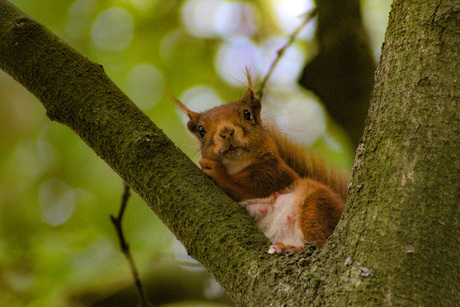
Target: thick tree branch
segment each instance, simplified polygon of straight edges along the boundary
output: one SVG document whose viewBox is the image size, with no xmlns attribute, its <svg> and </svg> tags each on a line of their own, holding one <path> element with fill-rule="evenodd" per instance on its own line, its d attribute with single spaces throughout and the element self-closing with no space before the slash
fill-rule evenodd
<svg viewBox="0 0 460 307">
<path fill-rule="evenodd" d="M 345 213 L 334 234 L 320 252 L 313 253 L 307 248 L 302 255 L 291 257 L 275 257 L 266 253 L 269 242 L 240 207 L 215 186 L 108 78 L 100 66 L 81 56 L 38 23 L 4 0 L 0 0 L 0 67 L 16 79 L 41 100 L 50 118 L 72 128 L 147 203 L 185 246 L 190 254 L 202 263 L 217 279 L 237 304 L 246 306 L 369 305 L 456 305 L 460 290 L 459 251 L 460 224 L 458 210 L 459 139 L 460 131 L 458 100 L 460 96 L 457 76 L 460 53 L 459 4 L 454 1 L 425 2 L 416 0 L 395 1 L 380 64 L 367 127 L 358 151 L 350 194 Z"/>
</svg>

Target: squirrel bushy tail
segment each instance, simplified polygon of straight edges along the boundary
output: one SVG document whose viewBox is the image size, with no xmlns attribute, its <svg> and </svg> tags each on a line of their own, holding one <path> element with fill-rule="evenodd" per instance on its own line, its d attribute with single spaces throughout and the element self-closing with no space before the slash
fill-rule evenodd
<svg viewBox="0 0 460 307">
<path fill-rule="evenodd" d="M 344 171 L 336 167 L 334 167 L 326 163 L 323 158 L 312 150 L 309 150 L 293 141 L 286 135 L 277 131 L 275 127 L 265 127 L 269 129 L 270 133 L 276 144 L 281 157 L 286 163 L 290 167 L 302 178 L 308 178 L 316 180 L 331 187 L 345 201 L 348 195 L 348 183 L 350 179 L 348 174 Z"/>
</svg>

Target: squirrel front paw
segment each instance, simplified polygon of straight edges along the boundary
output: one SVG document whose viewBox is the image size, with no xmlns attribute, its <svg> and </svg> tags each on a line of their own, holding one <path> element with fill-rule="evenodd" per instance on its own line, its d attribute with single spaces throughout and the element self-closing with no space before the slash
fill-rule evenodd
<svg viewBox="0 0 460 307">
<path fill-rule="evenodd" d="M 297 254 L 301 252 L 304 248 L 303 246 L 298 246 L 286 245 L 280 242 L 276 242 L 276 243 L 271 244 L 269 248 L 268 253 L 273 254 L 275 253 L 281 255 L 286 255 Z"/>
<path fill-rule="evenodd" d="M 223 165 L 218 161 L 205 158 L 199 159 L 199 163 L 204 173 L 212 178 L 216 181 L 225 177 L 228 176 L 228 175 Z"/>
</svg>

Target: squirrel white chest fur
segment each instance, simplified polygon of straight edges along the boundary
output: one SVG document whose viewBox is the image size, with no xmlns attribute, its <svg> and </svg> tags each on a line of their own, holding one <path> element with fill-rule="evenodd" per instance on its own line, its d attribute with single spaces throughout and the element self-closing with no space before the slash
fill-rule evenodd
<svg viewBox="0 0 460 307">
<path fill-rule="evenodd" d="M 282 242 L 285 244 L 296 246 L 303 246 L 304 242 L 304 236 L 300 228 L 297 224 L 299 218 L 296 209 L 299 205 L 296 200 L 296 194 L 294 191 L 286 194 L 280 194 L 276 193 L 268 198 L 263 198 L 251 199 L 240 202 L 240 204 L 246 208 L 249 214 L 255 221 L 257 225 L 272 242 Z"/>
</svg>

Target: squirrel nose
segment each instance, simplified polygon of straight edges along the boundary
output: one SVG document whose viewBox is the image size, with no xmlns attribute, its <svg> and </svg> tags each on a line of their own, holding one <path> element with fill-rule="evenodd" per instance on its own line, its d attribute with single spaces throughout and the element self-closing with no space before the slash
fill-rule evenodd
<svg viewBox="0 0 460 307">
<path fill-rule="evenodd" d="M 235 131 L 233 127 L 224 127 L 219 133 L 220 137 L 224 139 L 230 139 L 233 135 Z"/>
</svg>

